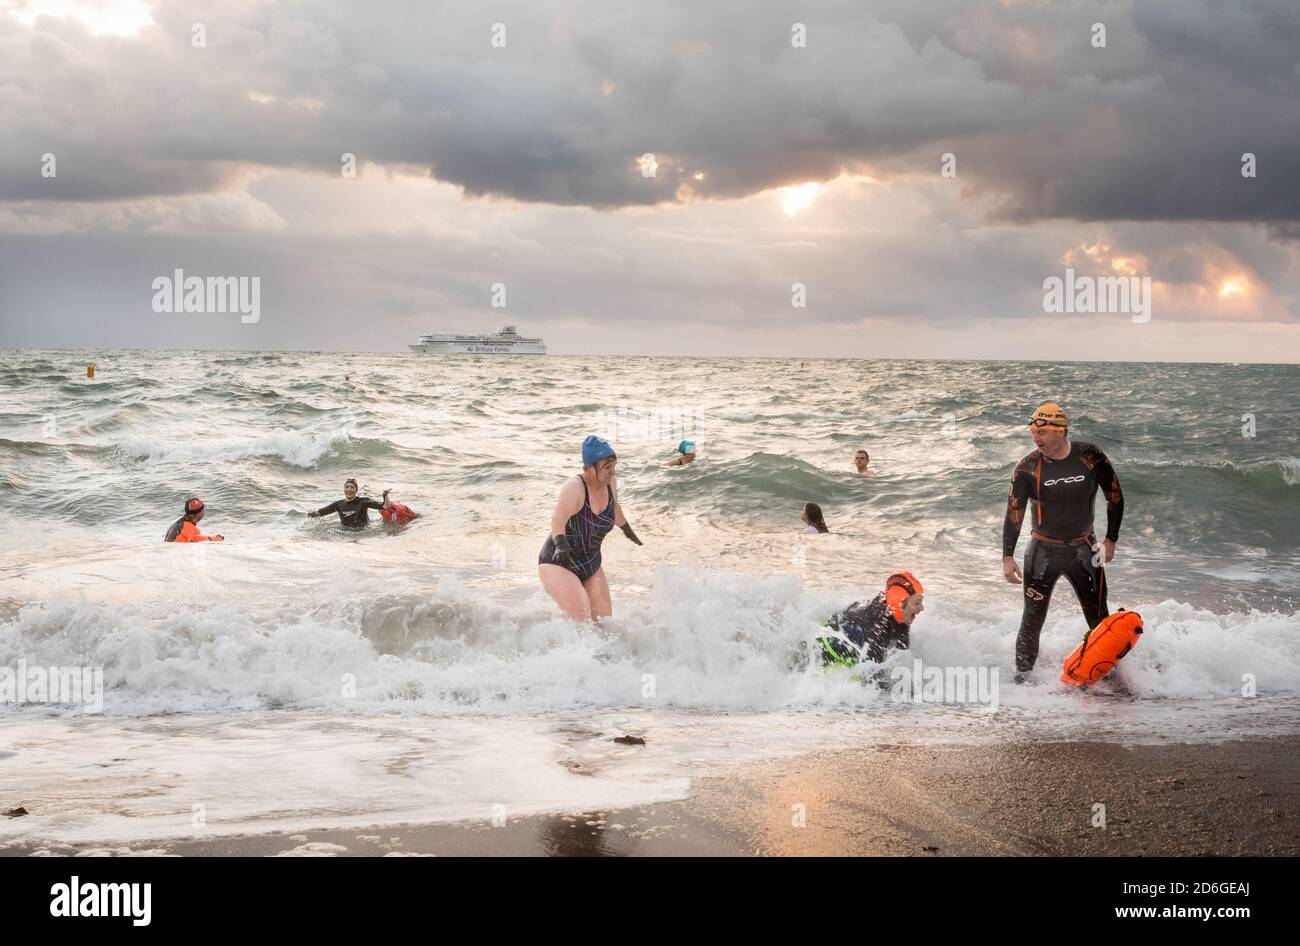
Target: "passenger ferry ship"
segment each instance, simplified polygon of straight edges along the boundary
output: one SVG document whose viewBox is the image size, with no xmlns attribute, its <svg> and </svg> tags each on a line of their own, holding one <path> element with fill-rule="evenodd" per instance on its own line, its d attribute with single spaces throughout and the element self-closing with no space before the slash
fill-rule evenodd
<svg viewBox="0 0 1300 946">
<path fill-rule="evenodd" d="M 541 338 L 528 338 L 518 335 L 515 326 L 504 326 L 494 334 L 469 335 L 451 334 L 427 334 L 420 336 L 418 343 L 408 346 L 413 352 L 435 354 L 546 354 L 545 344 Z"/>
</svg>

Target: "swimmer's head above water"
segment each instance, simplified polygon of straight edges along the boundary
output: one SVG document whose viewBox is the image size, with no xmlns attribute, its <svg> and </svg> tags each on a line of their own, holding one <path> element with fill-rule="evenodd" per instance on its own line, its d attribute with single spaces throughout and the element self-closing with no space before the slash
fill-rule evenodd
<svg viewBox="0 0 1300 946">
<path fill-rule="evenodd" d="M 617 458 L 615 452 L 609 442 L 595 435 L 589 435 L 582 443 L 582 459 L 585 473 L 598 485 L 606 485 L 613 479 Z"/>
<path fill-rule="evenodd" d="M 917 615 L 924 611 L 924 588 L 911 572 L 900 572 L 892 575 L 887 579 L 885 588 L 886 602 L 890 611 L 899 622 L 910 625 Z"/>
<path fill-rule="evenodd" d="M 802 514 L 802 519 L 805 525 L 815 529 L 820 533 L 827 533 L 829 530 L 824 520 L 824 516 L 820 506 L 816 503 L 806 503 Z"/>
<path fill-rule="evenodd" d="M 1034 411 L 1028 424 L 1035 446 L 1051 455 L 1057 454 L 1064 445 L 1068 437 L 1068 417 L 1058 403 L 1049 402 L 1041 405 Z"/>
</svg>

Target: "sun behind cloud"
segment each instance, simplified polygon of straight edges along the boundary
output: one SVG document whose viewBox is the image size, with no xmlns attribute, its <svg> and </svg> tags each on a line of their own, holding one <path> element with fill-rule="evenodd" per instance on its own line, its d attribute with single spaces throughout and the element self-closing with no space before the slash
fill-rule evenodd
<svg viewBox="0 0 1300 946">
<path fill-rule="evenodd" d="M 808 182 L 801 185 L 783 188 L 784 194 L 783 204 L 784 212 L 789 216 L 793 216 L 799 211 L 810 207 L 814 201 L 820 186 L 817 182 Z"/>
<path fill-rule="evenodd" d="M 0 2 L 0 10 L 10 13 L 29 25 L 33 24 L 38 16 L 69 17 L 81 21 L 96 35 L 130 36 L 153 23 L 151 5 L 143 0 L 28 0 L 21 2 L 13 2 Z"/>
<path fill-rule="evenodd" d="M 1249 283 L 1242 277 L 1233 277 L 1223 281 L 1219 288 L 1219 297 L 1224 299 L 1246 294 L 1249 289 Z"/>
</svg>

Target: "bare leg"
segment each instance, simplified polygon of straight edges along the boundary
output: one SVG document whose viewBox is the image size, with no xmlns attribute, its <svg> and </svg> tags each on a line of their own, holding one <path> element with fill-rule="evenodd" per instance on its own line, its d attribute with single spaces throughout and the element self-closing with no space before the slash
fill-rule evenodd
<svg viewBox="0 0 1300 946">
<path fill-rule="evenodd" d="M 590 621 L 592 617 L 592 608 L 587 592 L 577 576 L 564 567 L 552 564 L 539 564 L 539 577 L 544 588 L 569 619 L 577 621 Z"/>
<path fill-rule="evenodd" d="M 591 613 L 593 619 L 612 616 L 612 604 L 610 591 L 602 567 L 595 572 L 583 585 L 590 603 Z"/>
</svg>

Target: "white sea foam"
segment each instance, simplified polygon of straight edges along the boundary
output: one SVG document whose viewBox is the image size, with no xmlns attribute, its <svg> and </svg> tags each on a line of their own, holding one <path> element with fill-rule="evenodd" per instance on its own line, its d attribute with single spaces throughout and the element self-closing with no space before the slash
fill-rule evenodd
<svg viewBox="0 0 1300 946">
<path fill-rule="evenodd" d="M 351 438 L 350 430 L 344 429 L 321 433 L 312 433 L 287 429 L 278 429 L 271 432 L 248 438 L 219 438 L 191 437 L 179 440 L 164 440 L 153 437 L 132 437 L 122 442 L 119 449 L 126 457 L 152 465 L 198 460 L 205 461 L 232 460 L 259 457 L 275 457 L 292 466 L 309 468 Z"/>
<path fill-rule="evenodd" d="M 228 590 L 189 602 L 182 596 L 146 597 L 136 588 L 122 600 L 94 601 L 72 593 L 22 608 L 0 636 L 0 665 L 71 666 L 85 664 L 104 667 L 105 714 L 118 716 L 292 707 L 343 712 L 401 712 L 439 716 L 543 714 L 596 708 L 655 707 L 739 711 L 870 708 L 881 704 L 881 692 L 797 663 L 798 646 L 818 635 L 821 621 L 842 601 L 825 592 L 806 592 L 798 579 L 703 573 L 679 565 L 661 568 L 641 596 L 627 596 L 619 617 L 599 629 L 560 620 L 536 589 L 485 597 L 479 587 L 445 575 L 432 588 L 394 579 L 377 587 L 356 578 L 262 598 L 211 574 L 193 578 Z M 1121 667 L 1135 696 L 1169 700 L 1234 699 L 1250 673 L 1261 695 L 1300 696 L 1300 617 L 1274 613 L 1215 614 L 1170 600 L 1141 606 L 1148 627 L 1142 641 Z M 1009 679 L 1020 613 L 1008 607 L 982 614 L 939 600 L 919 619 L 912 634 L 913 652 L 928 664 L 998 667 Z M 1039 674 L 1048 681 L 1081 635 L 1076 611 L 1056 608 L 1043 635 Z M 1042 708 L 1044 726 L 1074 710 L 1064 687 Z"/>
</svg>

